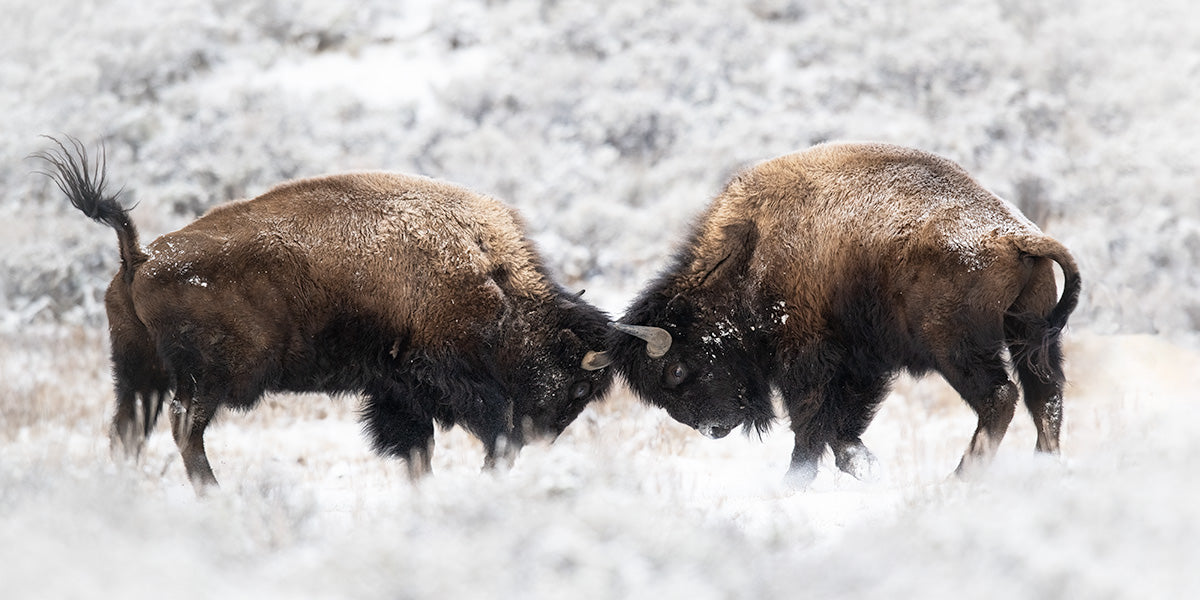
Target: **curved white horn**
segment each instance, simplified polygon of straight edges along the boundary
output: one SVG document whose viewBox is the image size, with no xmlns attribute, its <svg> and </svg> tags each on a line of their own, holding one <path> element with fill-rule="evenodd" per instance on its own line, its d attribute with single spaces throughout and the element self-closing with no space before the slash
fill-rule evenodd
<svg viewBox="0 0 1200 600">
<path fill-rule="evenodd" d="M 637 337 L 647 342 L 646 354 L 652 358 L 662 357 L 669 349 L 673 340 L 671 334 L 664 329 L 658 327 L 629 325 L 618 323 L 612 323 L 611 326 L 618 331 Z"/>
</svg>

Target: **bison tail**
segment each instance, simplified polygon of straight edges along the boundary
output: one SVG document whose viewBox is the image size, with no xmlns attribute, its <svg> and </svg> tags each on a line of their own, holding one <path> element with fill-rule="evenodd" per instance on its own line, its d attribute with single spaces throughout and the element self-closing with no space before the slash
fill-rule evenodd
<svg viewBox="0 0 1200 600">
<path fill-rule="evenodd" d="M 1061 379 L 1061 333 L 1065 329 L 1068 318 L 1078 304 L 1082 286 L 1078 268 L 1070 252 L 1058 242 L 1047 236 L 1020 240 L 1017 245 L 1020 251 L 1027 256 L 1050 259 L 1060 266 L 1064 275 L 1063 290 L 1056 304 L 1047 312 L 1032 310 L 1027 307 L 1006 316 L 1006 327 L 1014 362 L 1031 372 L 1045 383 Z"/>
<path fill-rule="evenodd" d="M 92 219 L 110 226 L 117 232 L 120 254 L 126 282 L 130 282 L 133 274 L 138 266 L 149 258 L 140 247 L 137 230 L 129 216 L 128 211 L 118 200 L 119 192 L 112 194 L 106 193 L 106 150 L 101 146 L 99 155 L 91 159 L 86 148 L 79 140 L 67 136 L 67 144 L 46 135 L 57 147 L 31 155 L 48 163 L 52 169 L 40 172 L 49 177 L 66 196 L 75 207 Z"/>
<path fill-rule="evenodd" d="M 1032 256 L 1047 258 L 1057 263 L 1063 271 L 1064 279 L 1063 291 L 1057 304 L 1045 318 L 1050 334 L 1057 335 L 1065 328 L 1068 318 L 1077 306 L 1082 286 L 1078 267 L 1072 255 L 1062 244 L 1051 238 L 1043 236 L 1022 241 L 1019 245 L 1022 251 Z"/>
</svg>

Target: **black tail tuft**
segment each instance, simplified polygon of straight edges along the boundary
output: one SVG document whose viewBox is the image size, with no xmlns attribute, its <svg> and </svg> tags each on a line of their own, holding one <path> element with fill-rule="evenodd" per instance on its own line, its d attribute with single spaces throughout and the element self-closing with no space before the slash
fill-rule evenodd
<svg viewBox="0 0 1200 600">
<path fill-rule="evenodd" d="M 106 150 L 102 145 L 99 154 L 94 161 L 90 159 L 86 147 L 78 140 L 68 136 L 67 140 L 71 145 L 70 149 L 59 140 L 49 136 L 43 136 L 55 143 L 58 148 L 35 153 L 31 156 L 45 161 L 55 169 L 51 172 L 38 171 L 51 179 L 68 198 L 75 207 L 94 220 L 116 227 L 120 226 L 120 219 L 124 216 L 125 210 L 117 201 L 117 194 L 105 196 L 106 174 Z"/>
<path fill-rule="evenodd" d="M 38 172 L 49 177 L 68 198 L 72 205 L 92 219 L 110 226 L 117 232 L 122 261 L 126 271 L 126 277 L 132 277 L 133 270 L 148 258 L 140 247 L 136 228 L 129 217 L 128 210 L 118 202 L 119 191 L 110 195 L 106 193 L 106 150 L 102 144 L 99 153 L 94 159 L 90 158 L 85 146 L 77 139 L 67 136 L 67 144 L 53 137 L 43 135 L 58 147 L 35 153 L 30 156 L 48 162 L 52 170 Z"/>
</svg>

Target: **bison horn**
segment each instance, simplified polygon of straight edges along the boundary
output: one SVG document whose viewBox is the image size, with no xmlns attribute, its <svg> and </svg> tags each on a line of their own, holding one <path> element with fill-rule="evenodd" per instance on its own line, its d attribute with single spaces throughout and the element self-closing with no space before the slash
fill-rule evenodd
<svg viewBox="0 0 1200 600">
<path fill-rule="evenodd" d="M 647 355 L 653 358 L 658 358 L 666 354 L 672 344 L 673 339 L 670 333 L 664 329 L 657 327 L 630 325 L 618 323 L 611 323 L 612 327 L 618 331 L 631 335 L 643 340 L 647 343 L 646 348 Z"/>
<path fill-rule="evenodd" d="M 581 366 L 584 370 L 593 371 L 605 368 L 613 362 L 607 351 L 588 351 L 583 358 L 581 362 Z"/>
</svg>

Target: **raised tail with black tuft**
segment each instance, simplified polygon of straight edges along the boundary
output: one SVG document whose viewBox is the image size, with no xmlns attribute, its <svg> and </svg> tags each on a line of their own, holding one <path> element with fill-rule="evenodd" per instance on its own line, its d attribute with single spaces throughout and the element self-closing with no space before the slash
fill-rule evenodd
<svg viewBox="0 0 1200 600">
<path fill-rule="evenodd" d="M 50 164 L 52 170 L 40 172 L 49 177 L 68 198 L 72 204 L 90 218 L 113 228 L 117 233 L 120 254 L 125 281 L 129 283 L 138 266 L 146 261 L 148 257 L 139 245 L 137 229 L 130 218 L 127 209 L 118 202 L 119 193 L 108 194 L 105 189 L 106 181 L 106 151 L 102 145 L 99 153 L 93 160 L 89 155 L 85 146 L 76 138 L 66 137 L 67 143 L 46 135 L 57 147 L 32 155 Z"/>
<path fill-rule="evenodd" d="M 136 270 L 150 258 L 139 246 L 138 233 L 126 210 L 117 199 L 119 193 L 106 193 L 106 153 L 102 145 L 96 158 L 90 157 L 84 144 L 68 136 L 65 142 L 47 137 L 58 147 L 31 155 L 48 163 L 51 168 L 40 172 L 53 180 L 74 206 L 89 217 L 114 229 L 117 233 L 122 265 L 120 271 L 109 287 L 105 299 L 109 323 L 116 395 L 116 407 L 110 436 L 114 451 L 122 448 L 127 457 L 138 458 L 161 412 L 162 406 L 174 387 L 173 381 L 161 359 L 155 341 L 137 315 L 133 298 L 132 284 Z"/>
</svg>

